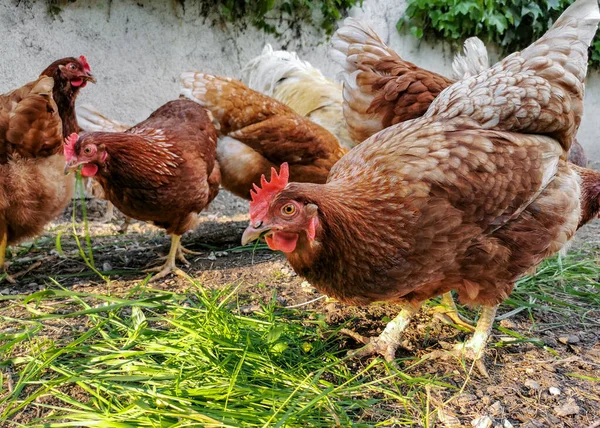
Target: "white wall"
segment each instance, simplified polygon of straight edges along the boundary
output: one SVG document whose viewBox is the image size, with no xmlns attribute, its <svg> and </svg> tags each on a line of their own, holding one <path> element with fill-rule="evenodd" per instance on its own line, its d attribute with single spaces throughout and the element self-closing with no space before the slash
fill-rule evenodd
<svg viewBox="0 0 600 428">
<path fill-rule="evenodd" d="M 0 0 L 0 94 L 34 79 L 51 62 L 60 57 L 86 55 L 94 73 L 98 79 L 98 85 L 87 85 L 78 101 L 92 104 L 108 115 L 124 122 L 140 121 L 165 102 L 178 96 L 177 76 L 182 70 L 191 69 L 238 77 L 242 66 L 261 51 L 267 41 L 277 48 L 285 46 L 316 66 L 329 76 L 334 77 L 339 68 L 327 58 L 327 39 L 308 27 L 298 39 L 289 30 L 281 41 L 249 26 L 245 31 L 230 25 L 223 27 L 210 25 L 211 20 L 201 17 L 196 1 L 187 0 L 185 14 L 177 1 L 80 0 L 62 5 L 63 10 L 56 19 L 48 15 L 46 1 L 24 1 Z M 402 15 L 406 4 L 404 0 L 364 0 L 363 9 L 354 8 L 349 14 L 365 19 L 404 58 L 429 69 L 449 75 L 453 49 L 447 44 L 441 43 L 435 46 L 416 40 L 409 35 L 402 36 L 396 31 L 395 24 Z M 586 112 L 579 137 L 590 158 L 600 162 L 600 146 L 596 144 L 600 106 L 600 74 L 593 72 L 588 79 L 586 95 Z"/>
</svg>

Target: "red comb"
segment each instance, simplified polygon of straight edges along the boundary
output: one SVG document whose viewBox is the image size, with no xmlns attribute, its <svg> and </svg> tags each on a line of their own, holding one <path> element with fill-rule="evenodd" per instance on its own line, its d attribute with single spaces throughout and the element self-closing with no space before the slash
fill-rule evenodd
<svg viewBox="0 0 600 428">
<path fill-rule="evenodd" d="M 260 187 L 253 183 L 253 188 L 250 192 L 252 200 L 250 204 L 250 215 L 252 222 L 265 216 L 268 210 L 271 198 L 277 193 L 287 186 L 289 177 L 289 169 L 287 163 L 283 163 L 280 168 L 279 175 L 274 168 L 271 168 L 271 181 L 268 183 L 263 173 L 261 177 L 261 183 Z"/>
<path fill-rule="evenodd" d="M 65 143 L 63 148 L 65 157 L 67 161 L 71 160 L 72 158 L 76 157 L 75 150 L 75 145 L 77 142 L 79 137 L 77 133 L 72 133 L 70 136 L 65 139 Z"/>
<path fill-rule="evenodd" d="M 79 58 L 80 61 L 83 66 L 85 72 L 91 72 L 91 69 L 87 60 L 85 56 L 81 55 Z"/>
</svg>

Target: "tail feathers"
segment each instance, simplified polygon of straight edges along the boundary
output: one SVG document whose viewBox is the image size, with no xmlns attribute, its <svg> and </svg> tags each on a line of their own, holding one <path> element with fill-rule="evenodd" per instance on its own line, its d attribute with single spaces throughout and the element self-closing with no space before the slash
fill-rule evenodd
<svg viewBox="0 0 600 428">
<path fill-rule="evenodd" d="M 263 93 L 269 96 L 274 96 L 278 85 L 285 79 L 294 78 L 300 79 L 304 76 L 311 79 L 326 79 L 319 70 L 315 68 L 308 62 L 301 60 L 295 52 L 290 52 L 281 50 L 275 51 L 268 43 L 264 48 L 262 54 L 253 59 L 246 64 L 242 71 L 243 81 L 252 89 Z"/>
<path fill-rule="evenodd" d="M 372 69 L 373 64 L 385 57 L 391 57 L 395 59 L 399 59 L 398 55 L 385 44 L 379 37 L 372 28 L 360 21 L 354 18 L 346 18 L 344 25 L 337 30 L 331 40 L 331 48 L 329 51 L 329 57 L 343 67 L 347 72 L 351 73 L 359 69 Z"/>
<path fill-rule="evenodd" d="M 88 132 L 123 132 L 131 127 L 131 126 L 108 118 L 93 107 L 89 105 L 81 105 L 76 108 L 76 111 L 78 123 L 81 129 Z"/>
<path fill-rule="evenodd" d="M 458 80 L 470 77 L 476 75 L 490 67 L 487 49 L 482 41 L 476 37 L 472 37 L 465 40 L 463 50 L 465 54 L 457 54 L 454 59 L 452 66 L 454 74 L 453 77 Z"/>
<path fill-rule="evenodd" d="M 291 109 L 276 100 L 251 89 L 238 80 L 228 77 L 223 77 L 197 72 L 185 72 L 180 75 L 181 82 L 180 94 L 208 109 L 219 123 L 223 134 L 240 129 L 274 115 L 294 114 Z"/>
<path fill-rule="evenodd" d="M 427 112 L 427 116 L 453 117 L 467 114 L 484 128 L 515 132 L 547 135 L 557 140 L 562 146 L 565 156 L 571 145 L 577 132 L 583 110 L 584 79 L 587 71 L 587 51 L 600 21 L 600 14 L 596 0 L 576 0 L 561 16 L 547 33 L 523 51 L 512 54 L 486 71 L 453 85 L 437 97 Z"/>
<path fill-rule="evenodd" d="M 600 19 L 600 11 L 596 0 L 578 0 L 568 7 L 550 29 L 538 40 L 521 52 L 521 56 L 537 65 L 543 58 L 556 64 L 543 69 L 542 76 L 549 79 L 559 77 L 569 89 L 575 89 L 576 83 L 569 80 L 575 79 L 579 82 L 583 82 L 587 71 L 588 49 L 596 33 Z"/>
</svg>

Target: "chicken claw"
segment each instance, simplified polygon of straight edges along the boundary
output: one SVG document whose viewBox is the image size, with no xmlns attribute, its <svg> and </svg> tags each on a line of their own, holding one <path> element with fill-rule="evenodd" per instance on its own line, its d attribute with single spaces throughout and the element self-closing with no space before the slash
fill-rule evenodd
<svg viewBox="0 0 600 428">
<path fill-rule="evenodd" d="M 438 350 L 425 355 L 425 359 L 447 359 L 450 357 L 454 357 L 473 361 L 482 376 L 488 378 L 489 376 L 484 363 L 484 353 L 486 344 L 492 329 L 495 316 L 498 306 L 484 306 L 482 310 L 481 315 L 474 333 L 472 337 L 465 343 L 457 343 L 452 350 Z"/>
<path fill-rule="evenodd" d="M 145 269 L 144 272 L 159 272 L 149 281 L 153 282 L 166 276 L 172 273 L 183 277 L 187 277 L 187 274 L 177 267 L 175 261 L 176 258 L 182 261 L 185 265 L 190 265 L 183 255 L 183 251 L 180 242 L 180 235 L 172 235 L 171 247 L 169 253 L 166 258 L 166 262 L 161 266 Z"/>
<path fill-rule="evenodd" d="M 342 329 L 340 332 L 347 335 L 359 342 L 366 345 L 358 350 L 352 350 L 348 352 L 348 355 L 354 358 L 360 358 L 377 354 L 382 356 L 388 363 L 392 363 L 395 358 L 395 354 L 397 349 L 400 345 L 402 334 L 409 324 L 411 319 L 418 310 L 418 307 L 407 306 L 402 309 L 400 313 L 396 318 L 389 322 L 383 332 L 377 337 L 366 337 L 347 329 Z"/>
<path fill-rule="evenodd" d="M 435 306 L 433 309 L 435 313 L 434 316 L 445 324 L 459 326 L 469 331 L 474 332 L 475 328 L 473 321 L 467 319 L 460 314 L 453 299 L 451 292 L 447 292 L 442 295 L 442 299 L 439 305 Z"/>
</svg>

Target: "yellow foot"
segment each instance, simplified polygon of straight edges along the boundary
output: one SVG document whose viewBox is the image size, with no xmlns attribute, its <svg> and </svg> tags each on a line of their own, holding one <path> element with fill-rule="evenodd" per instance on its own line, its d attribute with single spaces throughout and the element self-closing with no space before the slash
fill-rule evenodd
<svg viewBox="0 0 600 428">
<path fill-rule="evenodd" d="M 399 344 L 392 341 L 388 341 L 386 336 L 372 337 L 366 337 L 348 329 L 342 329 L 340 332 L 365 345 L 360 349 L 348 351 L 348 356 L 355 358 L 361 358 L 373 355 L 380 355 L 389 363 L 394 364 L 396 350 L 399 346 Z"/>
<path fill-rule="evenodd" d="M 143 271 L 148 273 L 153 272 L 159 272 L 151 278 L 149 282 L 153 282 L 159 279 L 163 278 L 172 273 L 183 277 L 187 277 L 187 274 L 180 269 L 175 265 L 174 261 L 167 260 L 167 262 L 163 265 L 152 268 L 146 269 Z"/>
<path fill-rule="evenodd" d="M 446 350 L 437 350 L 425 355 L 424 359 L 440 359 L 442 360 L 455 359 L 471 361 L 478 370 L 481 375 L 486 378 L 490 378 L 485 366 L 484 357 L 484 350 L 477 345 L 472 343 L 472 341 L 468 341 L 464 343 L 457 343 L 453 348 Z"/>
<path fill-rule="evenodd" d="M 126 217 L 125 220 L 121 226 L 119 230 L 119 233 L 122 234 L 126 234 L 131 221 L 131 217 Z"/>
<path fill-rule="evenodd" d="M 475 331 L 475 327 L 474 322 L 464 317 L 458 312 L 455 310 L 449 309 L 445 306 L 441 305 L 433 308 L 434 313 L 434 317 L 439 320 L 446 324 L 454 326 L 458 326 L 471 332 Z"/>
<path fill-rule="evenodd" d="M 42 263 L 41 261 L 37 261 L 26 269 L 22 271 L 10 275 L 5 271 L 4 273 L 5 275 L 3 279 L 12 284 L 16 284 L 16 279 L 20 277 L 25 275 L 31 271 L 39 267 Z M 9 264 L 7 261 L 4 266 L 6 270 L 8 268 Z"/>
</svg>

